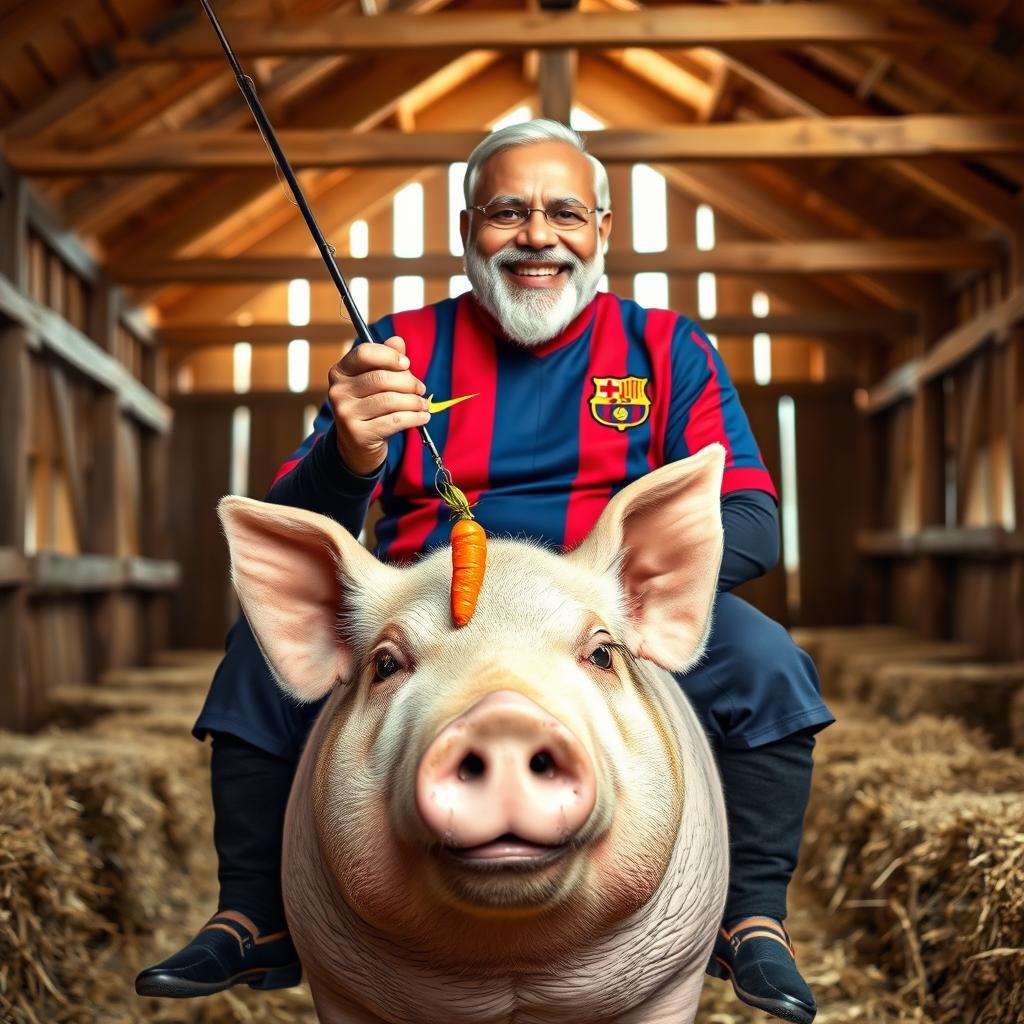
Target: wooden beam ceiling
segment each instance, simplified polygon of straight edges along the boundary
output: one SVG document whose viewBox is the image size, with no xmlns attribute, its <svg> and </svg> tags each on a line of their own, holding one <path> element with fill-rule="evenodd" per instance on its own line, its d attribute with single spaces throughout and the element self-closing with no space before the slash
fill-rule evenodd
<svg viewBox="0 0 1024 1024">
<path fill-rule="evenodd" d="M 612 275 L 658 272 L 691 275 L 708 271 L 726 275 L 813 274 L 880 272 L 940 272 L 949 270 L 995 268 L 1001 264 L 1004 248 L 993 242 L 956 239 L 945 241 L 890 239 L 831 239 L 776 242 L 727 242 L 707 252 L 673 245 L 668 251 L 651 253 L 609 252 L 606 271 Z M 240 256 L 229 258 L 202 258 L 156 261 L 135 260 L 106 268 L 111 279 L 124 284 L 278 282 L 295 278 L 320 279 L 324 271 L 319 257 Z M 347 271 L 370 279 L 389 278 L 411 273 L 430 278 L 444 278 L 462 273 L 462 258 L 437 252 L 415 259 L 379 256 L 345 262 Z"/>
<path fill-rule="evenodd" d="M 969 169 L 950 160 L 918 160 L 896 159 L 882 162 L 879 168 L 912 185 L 956 212 L 958 216 L 1002 230 L 1021 224 L 1021 207 L 1006 192 Z M 873 113 L 872 108 L 829 81 L 808 71 L 789 55 L 744 51 L 727 51 L 726 56 L 735 72 L 751 83 L 777 97 L 796 112 L 819 117 L 867 116 Z"/>
<path fill-rule="evenodd" d="M 809 45 L 924 45 L 931 43 L 980 47 L 990 41 L 991 33 L 981 29 L 966 31 L 953 25 L 936 23 L 927 13 L 904 6 L 882 10 L 864 5 L 796 3 L 773 6 L 684 4 L 648 8 L 640 12 L 549 12 L 539 11 L 455 12 L 427 18 L 403 14 L 383 14 L 372 18 L 334 13 L 301 18 L 223 18 L 224 30 L 241 58 L 268 56 L 336 56 L 343 53 L 483 49 L 516 52 L 532 49 L 602 49 L 627 46 L 646 46 L 656 39 L 660 48 L 743 45 L 782 48 Z M 122 63 L 223 58 L 216 36 L 201 25 L 167 42 L 155 45 L 134 38 L 112 46 L 113 56 Z"/>
<path fill-rule="evenodd" d="M 952 155 L 967 158 L 993 154 L 1024 154 L 1024 117 L 964 117 L 957 115 L 914 115 L 903 117 L 799 118 L 738 124 L 690 125 L 643 131 L 610 130 L 591 134 L 587 142 L 593 155 L 608 163 L 890 158 Z M 257 133 L 185 132 L 130 138 L 95 148 L 43 145 L 27 140 L 10 140 L 6 146 L 6 158 L 13 168 L 27 175 L 73 175 L 103 173 L 143 174 L 166 171 L 216 171 L 265 169 L 268 160 L 265 143 Z M 483 132 L 366 132 L 284 130 L 277 134 L 294 168 L 427 166 L 449 163 L 453 153 L 469 152 L 483 136 Z"/>
</svg>

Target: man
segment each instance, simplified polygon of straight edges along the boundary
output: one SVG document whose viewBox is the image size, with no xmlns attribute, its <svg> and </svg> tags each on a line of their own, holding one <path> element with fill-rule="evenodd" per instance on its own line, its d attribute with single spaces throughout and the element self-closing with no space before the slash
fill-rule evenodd
<svg viewBox="0 0 1024 1024">
<path fill-rule="evenodd" d="M 356 346 L 329 372 L 330 392 L 312 435 L 282 468 L 267 499 L 328 514 L 358 534 L 372 498 L 381 499 L 376 551 L 385 559 L 402 562 L 448 540 L 448 516 L 433 490 L 433 466 L 414 428 L 426 423 L 456 483 L 467 492 L 477 517 L 491 534 L 527 535 L 554 545 L 572 546 L 584 536 L 613 492 L 652 469 L 718 440 L 728 449 L 722 500 L 725 548 L 707 660 L 679 680 L 704 722 L 718 756 L 729 813 L 732 867 L 726 914 L 708 973 L 731 979 L 741 999 L 787 1020 L 810 1024 L 817 1008 L 796 967 L 785 928 L 786 889 L 795 864 L 810 780 L 813 734 L 831 722 L 811 663 L 781 628 L 727 591 L 769 569 L 779 557 L 774 490 L 724 366 L 709 340 L 691 320 L 596 292 L 612 222 L 606 173 L 571 130 L 551 121 L 535 121 L 491 134 L 468 159 L 462 229 L 472 294 L 385 319 L 377 327 L 386 344 Z M 237 623 L 194 734 L 213 734 L 213 793 L 221 895 L 218 912 L 184 950 L 138 976 L 137 991 L 150 995 L 199 995 L 244 982 L 262 989 L 296 983 L 300 970 L 286 930 L 279 883 L 282 818 L 294 767 L 318 706 L 294 707 L 274 687 L 245 622 Z"/>
</svg>

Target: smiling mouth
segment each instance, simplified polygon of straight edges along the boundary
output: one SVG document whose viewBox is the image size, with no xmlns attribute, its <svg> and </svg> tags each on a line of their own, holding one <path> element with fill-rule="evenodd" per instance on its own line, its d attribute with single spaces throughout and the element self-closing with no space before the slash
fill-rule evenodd
<svg viewBox="0 0 1024 1024">
<path fill-rule="evenodd" d="M 507 271 L 516 276 L 541 278 L 548 277 L 553 277 L 562 273 L 566 268 L 562 266 L 543 265 L 524 263 L 504 267 Z"/>
<path fill-rule="evenodd" d="M 545 845 L 531 843 L 510 833 L 489 842 L 466 848 L 447 846 L 441 847 L 441 854 L 444 859 L 464 869 L 480 872 L 516 871 L 531 871 L 548 866 L 563 857 L 570 848 L 569 844 Z"/>
</svg>

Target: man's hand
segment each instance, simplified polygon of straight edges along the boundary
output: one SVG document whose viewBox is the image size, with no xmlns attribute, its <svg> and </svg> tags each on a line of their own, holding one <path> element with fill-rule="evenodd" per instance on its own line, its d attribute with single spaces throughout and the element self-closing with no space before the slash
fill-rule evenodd
<svg viewBox="0 0 1024 1024">
<path fill-rule="evenodd" d="M 381 344 L 363 344 L 353 347 L 328 373 L 329 386 L 328 397 L 335 419 L 338 449 L 346 465 L 358 475 L 371 475 L 386 459 L 388 438 L 401 431 L 423 425 L 430 419 L 427 401 L 422 397 L 426 386 L 410 372 L 404 339 L 396 336 Z"/>
</svg>

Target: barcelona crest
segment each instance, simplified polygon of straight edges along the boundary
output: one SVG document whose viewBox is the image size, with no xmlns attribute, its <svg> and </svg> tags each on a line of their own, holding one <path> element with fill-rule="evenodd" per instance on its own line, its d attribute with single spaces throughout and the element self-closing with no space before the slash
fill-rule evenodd
<svg viewBox="0 0 1024 1024">
<path fill-rule="evenodd" d="M 620 432 L 643 424 L 648 418 L 651 404 L 646 392 L 648 378 L 630 377 L 625 378 L 593 377 L 594 392 L 589 401 L 593 417 L 599 424 L 617 428 Z"/>
</svg>

